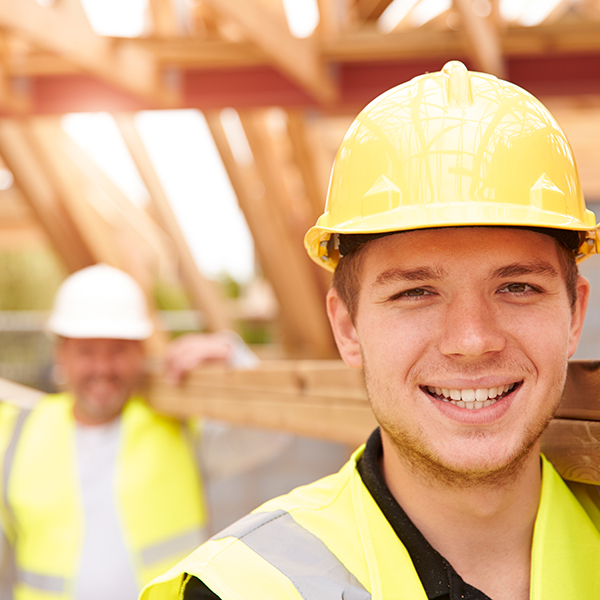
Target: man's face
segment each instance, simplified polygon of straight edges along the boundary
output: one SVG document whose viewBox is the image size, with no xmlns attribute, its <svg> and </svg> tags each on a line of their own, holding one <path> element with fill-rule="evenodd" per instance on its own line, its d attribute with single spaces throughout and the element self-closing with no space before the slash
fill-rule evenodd
<svg viewBox="0 0 600 600">
<path fill-rule="evenodd" d="M 491 228 L 455 228 L 430 231 L 415 231 L 370 241 L 361 268 L 361 288 L 354 325 L 334 289 L 328 297 L 329 313 L 342 356 L 351 367 L 364 367 L 366 384 L 373 410 L 382 428 L 384 452 L 391 451 L 408 464 L 451 481 L 480 481 L 505 472 L 530 453 L 557 407 L 565 379 L 567 359 L 574 353 L 580 333 L 589 289 L 585 278 L 578 279 L 579 300 L 572 312 L 555 243 L 549 236 L 523 230 Z"/>
<path fill-rule="evenodd" d="M 75 397 L 74 414 L 79 422 L 89 425 L 97 425 L 109 422 L 119 415 L 139 380 L 142 372 L 144 361 L 144 354 L 141 342 L 133 340 L 103 339 L 83 339 L 63 338 L 58 349 L 58 359 L 65 369 L 69 387 Z"/>
</svg>

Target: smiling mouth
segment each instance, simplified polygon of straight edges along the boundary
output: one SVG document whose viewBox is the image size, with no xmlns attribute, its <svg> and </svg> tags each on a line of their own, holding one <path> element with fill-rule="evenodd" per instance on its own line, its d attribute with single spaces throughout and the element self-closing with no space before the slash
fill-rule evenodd
<svg viewBox="0 0 600 600">
<path fill-rule="evenodd" d="M 455 389 L 450 389 L 428 386 L 421 388 L 429 395 L 439 400 L 450 403 L 457 407 L 475 410 L 491 406 L 508 395 L 518 387 L 523 382 L 516 382 L 509 384 L 492 388 L 465 389 L 461 390 Z"/>
</svg>

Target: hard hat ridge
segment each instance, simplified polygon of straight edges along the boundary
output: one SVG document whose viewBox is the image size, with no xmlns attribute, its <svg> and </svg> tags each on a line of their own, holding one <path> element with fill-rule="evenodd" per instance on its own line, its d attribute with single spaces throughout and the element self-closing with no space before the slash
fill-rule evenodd
<svg viewBox="0 0 600 600">
<path fill-rule="evenodd" d="M 332 271 L 339 260 L 338 235 L 362 235 L 440 227 L 479 226 L 532 227 L 581 232 L 581 242 L 577 250 L 578 261 L 600 250 L 595 215 L 586 208 L 572 151 L 564 134 L 548 110 L 532 95 L 513 84 L 484 73 L 470 72 L 460 62 L 454 61 L 445 65 L 441 72 L 425 74 L 386 92 L 371 102 L 357 117 L 344 137 L 333 166 L 325 212 L 305 237 L 305 245 L 311 258 Z"/>
</svg>

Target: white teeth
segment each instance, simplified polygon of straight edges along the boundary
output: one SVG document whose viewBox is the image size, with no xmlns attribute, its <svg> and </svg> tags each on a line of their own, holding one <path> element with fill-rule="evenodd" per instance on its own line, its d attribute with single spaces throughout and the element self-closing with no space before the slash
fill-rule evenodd
<svg viewBox="0 0 600 600">
<path fill-rule="evenodd" d="M 429 393 L 437 395 L 441 400 L 452 403 L 456 406 L 472 410 L 475 409 L 485 408 L 495 403 L 497 398 L 510 391 L 517 385 L 515 383 L 492 388 L 462 389 L 463 390 L 442 388 L 434 386 L 426 386 Z"/>
<path fill-rule="evenodd" d="M 488 390 L 486 389 L 477 389 L 475 392 L 475 397 L 477 401 L 485 402 L 488 398 Z"/>
<path fill-rule="evenodd" d="M 464 389 L 466 390 L 461 390 L 461 395 L 462 399 L 466 402 L 473 402 L 475 399 L 475 391 L 471 389 Z"/>
</svg>

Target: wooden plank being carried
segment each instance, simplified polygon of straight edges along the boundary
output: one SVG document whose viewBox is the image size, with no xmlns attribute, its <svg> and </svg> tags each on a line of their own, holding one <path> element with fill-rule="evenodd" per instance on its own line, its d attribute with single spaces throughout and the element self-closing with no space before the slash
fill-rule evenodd
<svg viewBox="0 0 600 600">
<path fill-rule="evenodd" d="M 254 371 L 236 371 L 214 367 L 197 370 L 179 387 L 172 386 L 159 374 L 150 375 L 147 396 L 150 402 L 159 411 L 181 418 L 204 416 L 228 421 L 236 424 L 288 431 L 294 434 L 322 438 L 356 446 L 365 441 L 377 424 L 369 406 L 361 371 L 350 369 L 340 361 L 270 361 Z M 555 419 L 543 437 L 543 450 L 565 479 L 600 485 L 600 361 L 571 361 L 565 391 Z"/>
<path fill-rule="evenodd" d="M 255 370 L 242 371 L 213 367 L 198 368 L 182 385 L 173 386 L 158 372 L 148 376 L 146 396 L 157 411 L 180 418 L 205 416 L 228 421 L 235 424 L 287 431 L 299 435 L 321 438 L 357 446 L 363 442 L 377 425 L 369 406 L 362 378 L 362 372 L 349 369 L 340 361 L 271 361 Z M 559 411 L 542 438 L 542 449 L 564 479 L 600 485 L 600 361 L 572 361 L 569 366 L 568 381 Z M 0 399 L 13 400 L 29 406 L 35 399 L 35 391 L 19 386 L 8 388 L 11 384 L 0 379 Z"/>
</svg>

